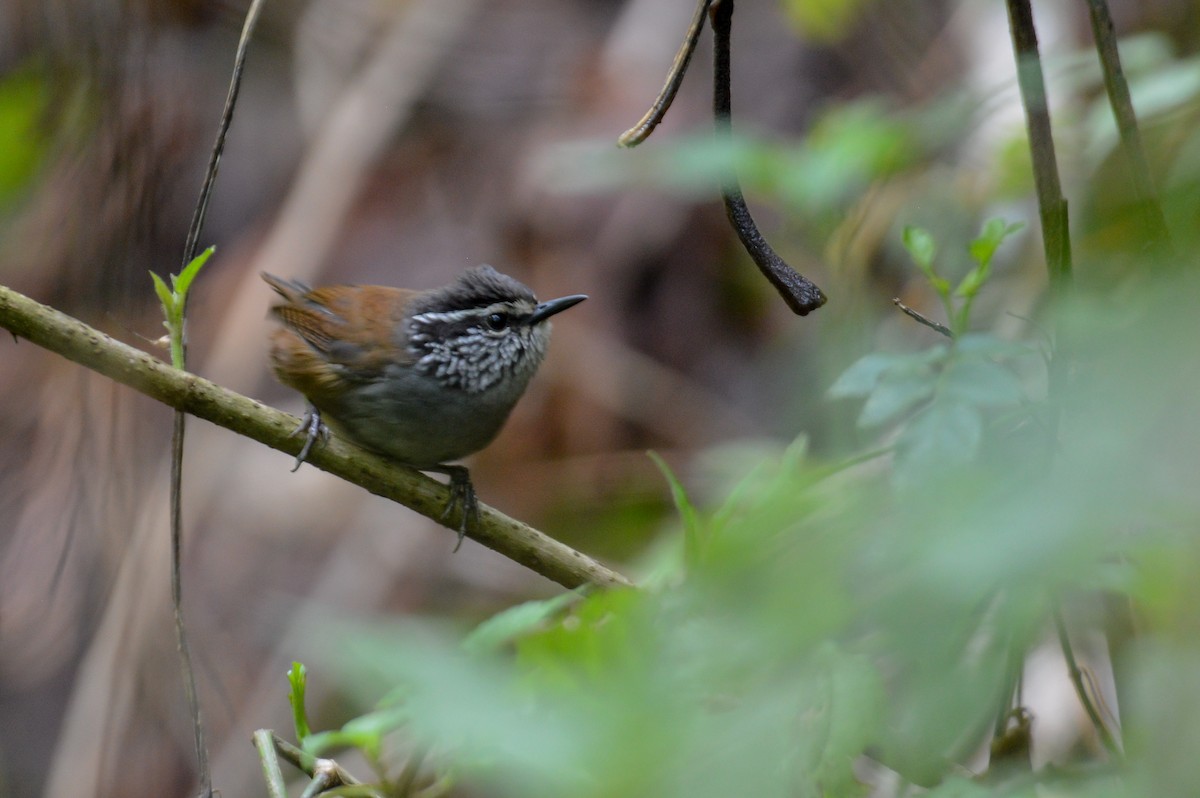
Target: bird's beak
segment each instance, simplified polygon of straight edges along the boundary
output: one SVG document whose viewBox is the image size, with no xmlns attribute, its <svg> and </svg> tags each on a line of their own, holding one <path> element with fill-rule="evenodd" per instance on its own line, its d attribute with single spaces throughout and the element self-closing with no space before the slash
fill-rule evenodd
<svg viewBox="0 0 1200 798">
<path fill-rule="evenodd" d="M 527 321 L 531 325 L 539 323 L 554 315 L 563 311 L 587 299 L 587 295 L 572 295 L 551 300 L 537 305 Z"/>
</svg>

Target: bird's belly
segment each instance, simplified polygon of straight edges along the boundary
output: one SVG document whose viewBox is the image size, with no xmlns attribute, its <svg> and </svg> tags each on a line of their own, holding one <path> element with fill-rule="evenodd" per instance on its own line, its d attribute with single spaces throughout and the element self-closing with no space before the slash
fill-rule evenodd
<svg viewBox="0 0 1200 798">
<path fill-rule="evenodd" d="M 362 446 L 416 467 L 427 467 L 459 459 L 483 448 L 495 438 L 523 390 L 524 383 L 515 390 L 495 390 L 474 394 L 448 389 L 429 377 L 406 370 L 404 374 L 391 376 L 347 391 L 334 406 L 317 406 L 331 426 Z"/>
</svg>

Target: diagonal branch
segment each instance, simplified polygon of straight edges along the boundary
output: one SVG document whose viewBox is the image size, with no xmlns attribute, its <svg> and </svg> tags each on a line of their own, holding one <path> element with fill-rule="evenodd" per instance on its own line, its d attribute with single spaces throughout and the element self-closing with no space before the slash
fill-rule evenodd
<svg viewBox="0 0 1200 798">
<path fill-rule="evenodd" d="M 0 285 L 0 327 L 134 389 L 158 401 L 295 456 L 303 441 L 291 435 L 298 419 L 189 373 L 175 369 L 153 356 L 115 340 L 72 317 L 34 301 L 6 287 Z M 585 584 L 601 586 L 630 585 L 630 580 L 585 555 L 496 510 L 481 504 L 481 521 L 471 538 L 569 589 Z M 310 454 L 308 463 L 351 482 L 374 494 L 398 502 L 433 520 L 439 520 L 448 498 L 446 486 L 414 470 L 368 452 L 336 437 Z"/>
</svg>

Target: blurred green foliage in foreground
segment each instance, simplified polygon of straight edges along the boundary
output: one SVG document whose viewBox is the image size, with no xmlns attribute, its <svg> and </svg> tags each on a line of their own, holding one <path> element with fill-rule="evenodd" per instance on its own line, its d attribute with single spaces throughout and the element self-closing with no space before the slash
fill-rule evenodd
<svg viewBox="0 0 1200 798">
<path fill-rule="evenodd" d="M 937 425 L 920 425 L 939 397 L 927 395 L 902 422 L 895 452 L 845 468 L 810 461 L 799 442 L 743 477 L 715 507 L 695 508 L 675 484 L 683 525 L 673 548 L 645 564 L 644 588 L 580 595 L 515 607 L 470 634 L 433 622 L 382 623 L 354 629 L 315 678 L 337 677 L 364 708 L 391 691 L 387 719 L 368 734 L 382 773 L 392 772 L 417 740 L 437 767 L 506 795 L 849 796 L 868 794 L 862 762 L 880 763 L 939 795 L 1033 795 L 1036 781 L 1052 782 L 1061 795 L 1182 795 L 1199 787 L 1200 648 L 1197 591 L 1200 449 L 1200 373 L 1192 350 L 1200 332 L 1195 280 L 1153 284 L 1119 302 L 1079 301 L 1058 313 L 1060 357 L 1070 360 L 1070 380 L 1055 404 L 1031 396 L 979 410 L 979 434 L 967 453 L 946 449 Z M 1116 650 L 1123 758 L 1117 762 L 1098 747 L 1054 769 L 994 768 L 983 781 L 971 780 L 961 763 L 987 742 L 1007 706 L 1024 656 L 1048 635 L 1052 614 L 1065 607 L 1074 636 L 1103 628 L 1100 596 L 1122 597 L 1139 611 L 1139 634 Z M 944 454 L 897 480 L 906 445 Z M 930 378 L 949 381 L 961 360 L 942 354 Z M 1116 730 L 1112 707 L 1099 700 L 1103 722 Z M 319 750 L 331 740 L 309 737 Z"/>
<path fill-rule="evenodd" d="M 639 589 L 573 594 L 511 608 L 471 632 L 441 621 L 368 622 L 347 631 L 326 662 L 310 663 L 315 679 L 334 679 L 365 714 L 340 732 L 306 736 L 308 750 L 334 756 L 347 744 L 364 751 L 386 786 L 416 754 L 434 791 L 458 782 L 490 794 L 518 796 L 791 796 L 936 795 L 1184 796 L 1200 794 L 1200 619 L 1200 489 L 1200 363 L 1193 352 L 1200 335 L 1193 224 L 1179 224 L 1197 196 L 1176 189 L 1194 183 L 1200 169 L 1178 169 L 1164 184 L 1179 253 L 1152 264 L 1121 195 L 1109 188 L 1107 147 L 1077 147 L 1073 159 L 1083 174 L 1077 289 L 1060 307 L 1043 308 L 1022 341 L 1002 340 L 972 321 L 972 305 L 991 276 L 993 256 L 1020 223 L 988 221 L 974 240 L 946 241 L 949 226 L 895 230 L 918 274 L 941 301 L 948 336 L 921 350 L 867 354 L 832 382 L 830 403 L 858 402 L 858 425 L 872 448 L 811 456 L 802 439 L 729 480 L 715 501 L 696 502 L 667 471 L 680 516 L 672 543 L 641 562 Z M 773 192 L 780 203 L 840 214 L 865 185 L 911 167 L 923 148 L 867 105 L 829 116 L 792 160 L 742 141 L 725 158 L 699 153 L 710 168 L 676 171 L 706 182 L 732 162 L 751 186 Z M 1106 637 L 1115 675 L 1110 687 L 1087 658 L 1077 676 L 1096 714 L 1090 722 L 1063 674 L 1063 690 L 1071 697 L 1069 753 L 1034 770 L 1029 752 L 1062 718 L 1037 717 L 1021 736 L 1021 676 L 1031 651 L 1059 648 L 1056 628 L 1078 642 Z M 826 158 L 841 145 L 879 157 Z M 1178 148 L 1151 150 L 1157 164 L 1181 156 Z M 1174 109 L 1200 107 L 1188 85 Z M 767 185 L 755 176 L 772 175 L 793 191 Z M 753 168 L 759 157 L 776 160 L 770 169 Z M 1010 184 L 992 174 L 993 191 Z"/>
</svg>

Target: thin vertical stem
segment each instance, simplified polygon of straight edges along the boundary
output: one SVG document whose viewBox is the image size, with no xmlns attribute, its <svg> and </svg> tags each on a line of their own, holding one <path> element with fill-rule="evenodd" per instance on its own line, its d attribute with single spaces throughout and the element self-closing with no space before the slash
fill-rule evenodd
<svg viewBox="0 0 1200 798">
<path fill-rule="evenodd" d="M 1007 5 L 1017 70 L 1018 83 L 1025 112 L 1034 172 L 1036 190 L 1043 231 L 1043 246 L 1053 294 L 1059 295 L 1070 280 L 1072 268 L 1067 203 L 1062 193 L 1052 132 L 1045 82 L 1031 8 L 1029 0 L 1007 0 Z"/>
<path fill-rule="evenodd" d="M 1061 610 L 1054 611 L 1054 621 L 1061 648 L 1067 665 L 1069 678 L 1084 709 L 1095 728 L 1104 746 L 1112 757 L 1119 758 L 1121 754 L 1117 744 L 1088 694 L 1083 681 L 1083 674 L 1077 662 Z"/>
<path fill-rule="evenodd" d="M 1091 24 L 1098 55 L 1101 63 L 1106 91 L 1117 127 L 1124 156 L 1128 165 L 1136 199 L 1143 217 L 1142 221 L 1150 241 L 1157 247 L 1170 250 L 1170 240 L 1163 212 L 1154 187 L 1147 158 L 1141 139 L 1128 85 L 1121 65 L 1114 27 L 1107 0 L 1087 0 Z"/>
<path fill-rule="evenodd" d="M 210 798 L 213 794 L 211 775 L 203 721 L 182 607 L 182 466 L 186 428 L 186 414 L 178 409 L 174 415 L 170 480 L 171 558 L 171 587 L 175 630 L 185 693 L 192 721 L 197 770 L 201 798 Z M 250 39 L 263 5 L 263 0 L 253 0 L 246 14 L 238 45 L 230 84 L 212 152 L 184 246 L 183 268 L 196 256 L 199 238 L 215 182 L 224 145 L 240 89 L 243 68 Z M 182 296 L 183 305 L 172 365 L 183 371 L 186 367 L 186 309 L 187 293 Z"/>
</svg>

